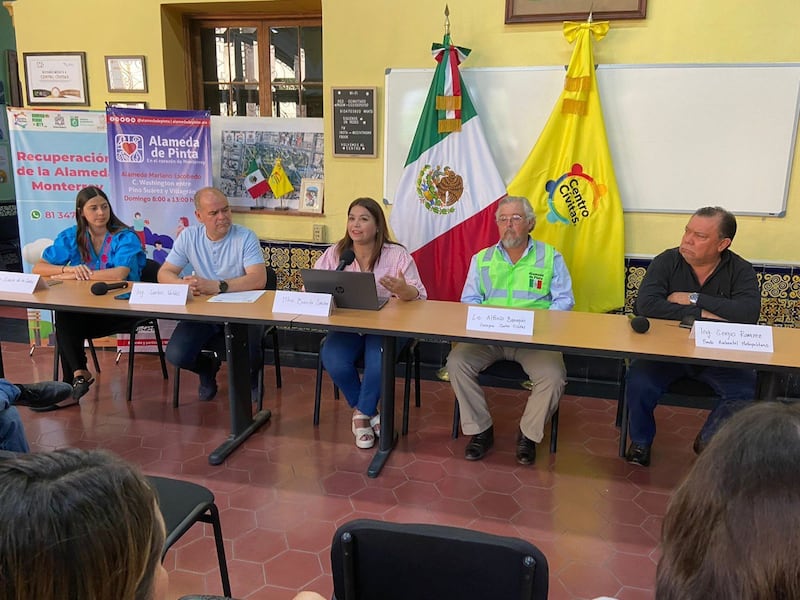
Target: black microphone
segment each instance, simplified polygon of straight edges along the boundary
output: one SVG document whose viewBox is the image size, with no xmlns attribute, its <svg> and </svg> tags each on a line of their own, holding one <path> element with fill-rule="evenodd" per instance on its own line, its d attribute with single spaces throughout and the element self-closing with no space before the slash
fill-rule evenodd
<svg viewBox="0 0 800 600">
<path fill-rule="evenodd" d="M 340 260 L 335 270 L 338 271 L 342 271 L 349 265 L 353 262 L 355 258 L 355 254 L 352 249 L 348 249 L 343 252 L 340 257 Z"/>
<path fill-rule="evenodd" d="M 642 334 L 646 333 L 650 327 L 650 322 L 646 317 L 642 316 L 634 316 L 630 321 L 631 328 L 636 332 Z"/>
<path fill-rule="evenodd" d="M 109 284 L 105 282 L 97 282 L 91 286 L 91 290 L 92 294 L 97 295 L 104 295 L 111 290 L 127 288 L 128 286 L 128 282 L 121 282 L 113 283 Z"/>
</svg>

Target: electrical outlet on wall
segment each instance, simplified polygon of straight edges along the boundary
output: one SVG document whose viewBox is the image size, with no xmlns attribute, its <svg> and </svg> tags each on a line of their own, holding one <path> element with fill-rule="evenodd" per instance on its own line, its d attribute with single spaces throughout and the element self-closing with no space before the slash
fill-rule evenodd
<svg viewBox="0 0 800 600">
<path fill-rule="evenodd" d="M 323 242 L 325 235 L 325 225 L 321 224 L 313 224 L 313 231 L 312 238 L 313 242 Z"/>
</svg>

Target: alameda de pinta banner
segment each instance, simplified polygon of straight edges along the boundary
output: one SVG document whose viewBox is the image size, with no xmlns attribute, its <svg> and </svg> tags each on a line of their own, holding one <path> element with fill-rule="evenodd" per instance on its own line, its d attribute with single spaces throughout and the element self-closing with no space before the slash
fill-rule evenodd
<svg viewBox="0 0 800 600">
<path fill-rule="evenodd" d="M 114 207 L 121 219 L 133 227 L 140 239 L 148 257 L 162 264 L 179 233 L 186 227 L 195 222 L 193 196 L 198 189 L 211 185 L 211 159 L 210 116 L 207 111 L 175 111 L 108 108 L 107 113 L 107 133 L 111 190 L 115 199 Z"/>
<path fill-rule="evenodd" d="M 59 232 L 75 223 L 75 198 L 79 190 L 90 185 L 109 190 L 109 180 L 105 117 L 103 112 L 7 108 L 7 112 L 16 190 L 18 219 L 24 271 L 30 273 L 34 264 L 39 260 L 44 249 L 51 245 Z M 54 336 L 50 311 L 28 310 L 31 343 L 38 345 L 53 345 Z"/>
<path fill-rule="evenodd" d="M 136 232 L 148 257 L 163 265 L 176 237 L 184 228 L 195 222 L 193 196 L 198 189 L 211 185 L 211 160 L 210 115 L 208 111 L 179 111 L 108 108 L 106 112 L 110 183 L 117 215 Z M 153 350 L 155 346 L 153 335 L 136 336 L 137 350 Z M 174 322 L 159 321 L 162 337 L 168 338 L 174 328 Z M 129 336 L 119 335 L 119 347 L 127 347 Z"/>
</svg>

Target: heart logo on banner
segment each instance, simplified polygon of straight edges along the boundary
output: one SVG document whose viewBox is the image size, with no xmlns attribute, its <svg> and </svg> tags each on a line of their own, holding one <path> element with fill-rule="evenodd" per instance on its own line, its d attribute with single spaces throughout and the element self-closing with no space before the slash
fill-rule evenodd
<svg viewBox="0 0 800 600">
<path fill-rule="evenodd" d="M 122 148 L 125 153 L 126 151 L 126 154 L 131 155 L 135 152 L 137 148 L 137 144 L 133 142 L 125 142 L 123 143 L 122 144 Z"/>
</svg>

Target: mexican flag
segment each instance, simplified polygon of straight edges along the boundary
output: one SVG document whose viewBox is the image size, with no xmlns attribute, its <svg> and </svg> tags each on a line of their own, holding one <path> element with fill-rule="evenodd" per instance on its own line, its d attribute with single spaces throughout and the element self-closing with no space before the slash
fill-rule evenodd
<svg viewBox="0 0 800 600">
<path fill-rule="evenodd" d="M 606 135 L 592 49 L 592 36 L 600 41 L 609 30 L 608 22 L 582 23 L 566 22 L 563 31 L 566 39 L 575 46 L 567 71 L 563 90 L 538 140 L 508 188 L 510 194 L 528 197 L 538 218 L 532 237 L 552 245 L 561 252 L 570 271 L 575 299 L 574 311 L 605 312 L 624 306 L 625 296 L 624 241 L 624 225 L 622 205 Z"/>
<path fill-rule="evenodd" d="M 499 237 L 494 217 L 498 200 L 505 196 L 505 186 L 497 170 L 484 135 L 481 123 L 462 79 L 458 66 L 468 55 L 471 50 L 453 45 L 449 34 L 445 34 L 443 44 L 434 44 L 432 50 L 437 66 L 398 187 L 390 217 L 390 224 L 399 242 L 406 246 L 414 258 L 430 299 L 459 301 L 471 257 L 480 250 L 497 242 Z"/>
<path fill-rule="evenodd" d="M 256 199 L 262 196 L 267 192 L 270 191 L 270 187 L 261 169 L 257 165 L 255 161 L 251 161 L 244 183 L 246 189 L 252 198 Z"/>
</svg>

